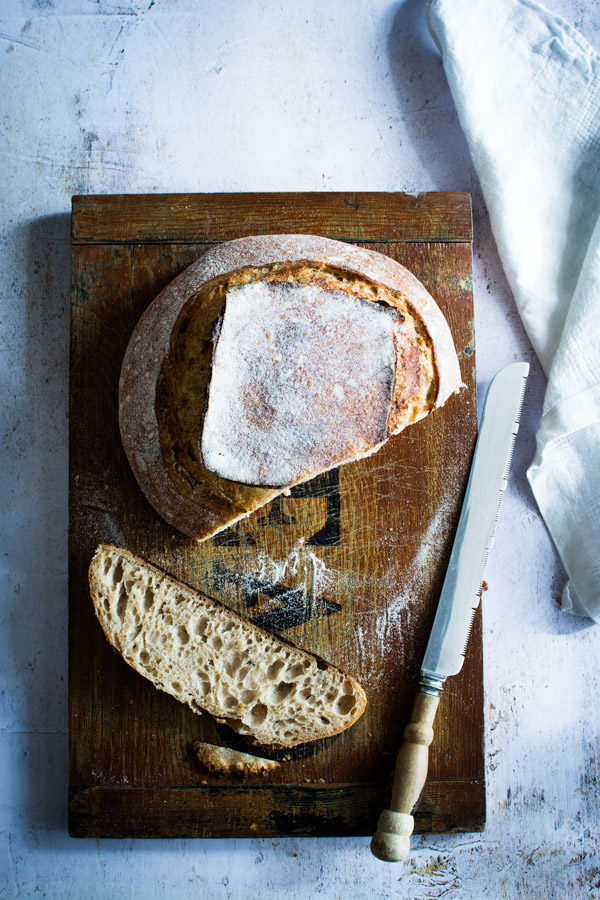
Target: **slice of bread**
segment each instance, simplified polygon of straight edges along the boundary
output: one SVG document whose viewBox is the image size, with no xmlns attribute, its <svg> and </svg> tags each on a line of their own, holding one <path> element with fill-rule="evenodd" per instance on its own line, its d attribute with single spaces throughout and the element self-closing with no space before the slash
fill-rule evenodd
<svg viewBox="0 0 600 900">
<path fill-rule="evenodd" d="M 198 760 L 202 766 L 212 773 L 221 775 L 230 774 L 262 774 L 279 767 L 279 762 L 255 756 L 250 754 L 203 742 L 195 742 L 194 747 Z"/>
<path fill-rule="evenodd" d="M 170 283 L 144 312 L 132 334 L 123 363 L 119 388 L 119 419 L 123 445 L 136 480 L 157 512 L 178 530 L 202 541 L 250 514 L 299 481 L 375 451 L 390 437 L 442 405 L 461 385 L 459 364 L 448 325 L 436 302 L 413 274 L 388 256 L 344 243 L 308 235 L 270 235 L 242 238 L 214 247 Z M 354 301 L 357 307 L 376 307 L 382 322 L 393 317 L 393 364 L 372 395 L 368 396 L 343 366 L 323 380 L 319 402 L 311 406 L 311 392 L 298 397 L 298 423 L 305 408 L 319 414 L 307 432 L 311 451 L 284 461 L 280 452 L 285 406 L 279 408 L 277 426 L 263 437 L 259 431 L 242 440 L 243 421 L 227 421 L 227 397 L 210 396 L 213 367 L 219 348 L 219 323 L 226 320 L 228 299 L 249 297 L 255 289 L 272 294 L 272 309 L 287 290 L 298 300 L 319 294 L 330 309 L 327 318 L 333 339 L 329 356 L 325 345 L 318 351 L 325 366 L 342 344 L 347 357 L 369 355 L 361 327 L 343 328 L 345 318 L 333 311 L 337 301 L 340 311 Z M 221 356 L 225 366 L 215 385 L 232 390 L 237 353 L 256 350 L 241 334 L 241 341 L 223 344 Z M 242 379 L 236 392 L 228 394 L 247 419 L 261 419 L 261 429 L 272 411 L 249 406 L 252 392 Z M 255 383 L 261 403 L 278 394 L 278 372 L 270 380 L 263 376 Z M 389 362 L 390 334 L 378 337 L 372 351 L 386 369 Z M 219 453 L 233 454 L 242 451 L 228 468 L 221 467 Z M 348 432 L 354 410 L 366 431 Z M 292 374 L 302 368 L 292 352 L 287 359 Z M 207 402 L 213 421 L 204 437 Z M 261 341 L 270 333 L 267 322 L 262 322 Z M 347 432 L 338 446 L 341 419 Z M 243 462 L 254 455 L 256 464 L 251 470 Z"/>
<path fill-rule="evenodd" d="M 89 568 L 89 583 L 95 611 L 107 638 L 128 664 L 158 687 L 197 712 L 207 711 L 253 743 L 277 747 L 289 747 L 334 735 L 350 727 L 361 715 L 367 703 L 364 691 L 354 679 L 329 663 L 254 625 L 246 618 L 174 578 L 126 549 L 107 544 L 99 546 Z"/>
</svg>

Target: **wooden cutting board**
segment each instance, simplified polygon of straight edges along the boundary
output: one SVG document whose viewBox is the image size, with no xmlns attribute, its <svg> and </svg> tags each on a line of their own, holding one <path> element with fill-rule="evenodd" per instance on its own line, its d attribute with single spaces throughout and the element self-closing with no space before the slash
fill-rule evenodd
<svg viewBox="0 0 600 900">
<path fill-rule="evenodd" d="M 419 667 L 442 584 L 476 436 L 470 197 L 464 194 L 337 193 L 291 194 L 78 196 L 73 199 L 70 508 L 70 833 L 75 836 L 110 837 L 340 835 L 371 835 L 386 800 L 396 752 L 411 709 Z M 135 482 L 120 443 L 117 419 L 117 385 L 122 358 L 131 332 L 142 311 L 173 277 L 215 243 L 249 234 L 302 232 L 346 240 L 387 254 L 409 267 L 437 299 L 453 332 L 466 388 L 443 408 L 391 440 L 377 455 L 309 481 L 209 542 L 199 544 L 171 529 L 151 508 Z M 196 587 L 347 670 L 363 684 L 369 700 L 366 712 L 355 726 L 341 735 L 278 755 L 283 764 L 267 777 L 220 778 L 203 773 L 191 750 L 195 739 L 241 747 L 238 736 L 206 715 L 199 717 L 132 671 L 108 645 L 92 612 L 86 572 L 97 544 L 107 541 L 128 547 Z M 416 831 L 478 830 L 483 827 L 485 806 L 481 624 L 478 614 L 462 674 L 447 683 L 438 714 L 428 780 L 416 817 Z"/>
</svg>

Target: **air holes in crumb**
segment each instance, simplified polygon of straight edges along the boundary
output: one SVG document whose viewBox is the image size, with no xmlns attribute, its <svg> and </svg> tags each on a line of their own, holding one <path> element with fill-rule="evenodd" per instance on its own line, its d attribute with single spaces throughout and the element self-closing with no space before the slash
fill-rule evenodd
<svg viewBox="0 0 600 900">
<path fill-rule="evenodd" d="M 189 641 L 189 634 L 185 626 L 181 625 L 178 629 L 177 633 L 178 639 L 181 645 L 186 645 Z"/>
<path fill-rule="evenodd" d="M 122 562 L 119 560 L 115 566 L 112 575 L 112 583 L 114 587 L 121 582 L 123 575 L 123 569 Z"/>
<path fill-rule="evenodd" d="M 349 694 L 345 694 L 341 697 L 340 697 L 336 703 L 336 711 L 341 715 L 347 715 L 353 708 L 355 704 L 355 700 L 353 696 Z"/>
<path fill-rule="evenodd" d="M 243 660 L 243 655 L 237 651 L 233 651 L 231 654 L 229 659 L 225 666 L 227 674 L 232 678 L 234 677 L 241 664 Z"/>
<path fill-rule="evenodd" d="M 214 635 L 211 640 L 211 644 L 214 649 L 218 651 L 222 648 L 223 644 L 222 640 L 219 635 Z"/>
<path fill-rule="evenodd" d="M 144 611 L 147 612 L 151 609 L 154 601 L 154 592 L 152 586 L 147 586 L 144 595 Z"/>
<path fill-rule="evenodd" d="M 209 618 L 203 617 L 200 618 L 195 627 L 196 636 L 197 635 L 204 638 L 208 624 Z"/>
<path fill-rule="evenodd" d="M 149 659 L 149 654 L 144 650 L 140 653 L 139 657 L 140 663 L 144 664 L 144 665 L 148 663 Z"/>
<path fill-rule="evenodd" d="M 173 625 L 173 618 L 171 614 L 168 614 L 165 618 L 164 623 L 165 621 L 165 625 L 169 626 Z"/>
<path fill-rule="evenodd" d="M 256 698 L 256 691 L 252 690 L 244 690 L 241 694 L 241 702 L 246 705 L 252 703 Z"/>
<path fill-rule="evenodd" d="M 124 615 L 126 608 L 128 600 L 124 584 L 122 582 L 120 585 L 118 598 L 116 611 L 116 615 L 118 619 L 122 619 Z"/>
<path fill-rule="evenodd" d="M 277 660 L 268 667 L 267 674 L 268 679 L 272 681 L 276 681 L 280 673 L 284 666 L 284 662 L 280 660 Z"/>
<path fill-rule="evenodd" d="M 132 642 L 136 640 L 136 639 L 139 635 L 142 629 L 142 625 L 137 625 L 129 634 L 129 640 Z"/>
<path fill-rule="evenodd" d="M 329 725 L 330 723 L 330 719 L 327 717 L 322 715 L 319 717 L 321 722 L 326 725 Z"/>
<path fill-rule="evenodd" d="M 263 723 L 267 717 L 268 711 L 267 707 L 264 704 L 258 703 L 251 709 L 250 714 L 250 718 L 253 725 L 259 725 Z"/>
<path fill-rule="evenodd" d="M 182 691 L 182 687 L 181 683 L 177 681 L 173 681 L 171 684 L 172 687 L 175 691 L 180 692 Z"/>
<path fill-rule="evenodd" d="M 324 670 L 328 668 L 328 664 L 318 657 L 316 660 L 317 668 L 321 670 Z"/>
<path fill-rule="evenodd" d="M 296 689 L 295 683 L 281 682 L 272 689 L 272 698 L 274 702 L 278 703 L 282 702 L 292 694 Z"/>
<path fill-rule="evenodd" d="M 238 700 L 230 694 L 224 697 L 223 703 L 224 707 L 228 710 L 232 710 L 238 708 Z"/>
<path fill-rule="evenodd" d="M 304 672 L 304 668 L 302 664 L 296 663 L 287 669 L 286 676 L 288 678 L 291 680 L 297 679 Z"/>
</svg>

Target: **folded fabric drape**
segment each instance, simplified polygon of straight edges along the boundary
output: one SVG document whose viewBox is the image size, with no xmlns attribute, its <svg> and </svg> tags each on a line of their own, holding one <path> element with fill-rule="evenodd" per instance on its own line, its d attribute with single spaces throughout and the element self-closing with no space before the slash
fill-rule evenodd
<svg viewBox="0 0 600 900">
<path fill-rule="evenodd" d="M 574 27 L 531 0 L 428 0 L 427 13 L 430 30 L 441 52 L 445 71 L 482 188 L 499 253 L 523 323 L 548 378 L 543 415 L 537 438 L 537 453 L 527 473 L 536 501 L 570 578 L 563 594 L 563 609 L 600 621 L 600 58 Z"/>
</svg>

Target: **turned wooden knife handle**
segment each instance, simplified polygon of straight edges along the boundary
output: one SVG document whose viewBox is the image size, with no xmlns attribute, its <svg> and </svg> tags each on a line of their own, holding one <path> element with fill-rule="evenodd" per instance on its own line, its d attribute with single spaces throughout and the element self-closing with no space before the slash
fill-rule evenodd
<svg viewBox="0 0 600 900">
<path fill-rule="evenodd" d="M 371 843 L 372 853 L 378 858 L 385 861 L 401 861 L 407 857 L 410 847 L 410 837 L 414 828 L 414 820 L 412 813 L 419 800 L 427 778 L 429 751 L 433 738 L 433 725 L 439 702 L 439 696 L 427 693 L 419 692 L 416 696 L 410 721 L 404 730 L 403 743 L 398 753 L 395 770 L 390 808 L 383 811 L 379 817 L 377 829 Z"/>
</svg>

